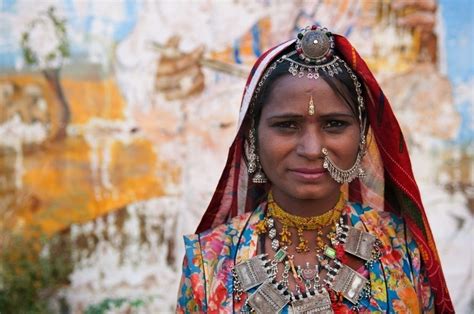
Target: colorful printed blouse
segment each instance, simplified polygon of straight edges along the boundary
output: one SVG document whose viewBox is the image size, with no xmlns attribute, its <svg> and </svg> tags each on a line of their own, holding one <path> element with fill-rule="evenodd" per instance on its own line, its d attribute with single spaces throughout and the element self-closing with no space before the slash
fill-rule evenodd
<svg viewBox="0 0 474 314">
<path fill-rule="evenodd" d="M 238 302 L 234 299 L 232 270 L 235 265 L 256 255 L 257 251 L 258 235 L 255 229 L 258 222 L 264 218 L 266 205 L 264 202 L 252 213 L 248 213 L 235 217 L 228 223 L 198 234 L 185 236 L 185 255 L 181 282 L 178 295 L 177 313 L 239 313 L 244 305 L 247 293 L 242 294 L 242 300 Z M 418 248 L 402 219 L 391 213 L 378 211 L 355 203 L 349 203 L 349 212 L 351 223 L 355 227 L 375 235 L 383 243 L 383 255 L 369 270 L 370 283 L 372 292 L 371 297 L 361 300 L 361 313 L 425 313 L 434 312 L 434 299 L 420 256 Z M 336 313 L 351 313 L 351 304 L 345 300 L 344 306 L 334 309 Z M 291 313 L 291 306 L 287 305 L 281 313 Z"/>
</svg>

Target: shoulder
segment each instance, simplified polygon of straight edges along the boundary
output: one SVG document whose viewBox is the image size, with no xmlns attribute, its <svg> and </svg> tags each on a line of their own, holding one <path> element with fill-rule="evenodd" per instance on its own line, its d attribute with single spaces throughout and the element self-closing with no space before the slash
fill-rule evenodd
<svg viewBox="0 0 474 314">
<path fill-rule="evenodd" d="M 261 210 L 261 205 L 254 210 L 255 211 L 241 214 L 234 217 L 228 222 L 209 229 L 200 233 L 183 236 L 186 247 L 186 253 L 189 253 L 188 246 L 191 246 L 199 249 L 200 253 L 206 256 L 212 256 L 216 257 L 224 254 L 229 255 L 233 245 L 238 243 L 239 239 L 249 223 L 251 217 L 257 215 Z M 192 250 L 197 254 L 196 250 Z"/>
<path fill-rule="evenodd" d="M 374 208 L 370 206 L 355 202 L 349 202 L 348 204 L 351 208 L 350 212 L 351 214 L 359 216 L 362 221 L 367 225 L 377 225 L 380 227 L 384 226 L 396 229 L 398 229 L 404 226 L 404 222 L 403 218 L 395 213 L 383 210 L 378 208 Z"/>
<path fill-rule="evenodd" d="M 228 222 L 207 230 L 200 233 L 199 236 L 201 240 L 205 242 L 207 241 L 211 241 L 225 237 L 233 236 L 237 233 L 241 232 L 245 227 L 249 219 L 253 212 L 248 212 L 234 217 Z"/>
<path fill-rule="evenodd" d="M 405 224 L 404 219 L 397 214 L 357 203 L 349 203 L 351 219 L 353 225 L 362 224 L 361 228 L 365 228 L 370 233 L 374 235 L 382 242 L 384 246 L 398 246 L 405 241 Z"/>
</svg>

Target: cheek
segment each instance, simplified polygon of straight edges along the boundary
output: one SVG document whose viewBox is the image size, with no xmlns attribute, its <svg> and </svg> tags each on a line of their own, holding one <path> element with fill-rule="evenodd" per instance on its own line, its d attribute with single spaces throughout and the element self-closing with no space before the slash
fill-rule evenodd
<svg viewBox="0 0 474 314">
<path fill-rule="evenodd" d="M 277 150 L 277 146 L 276 148 L 275 145 L 271 145 L 272 138 L 268 131 L 264 128 L 260 128 L 258 132 L 258 149 L 257 147 L 258 153 L 262 166 L 271 164 L 272 160 L 271 156 L 275 156 L 275 150 Z"/>
<path fill-rule="evenodd" d="M 341 162 L 350 164 L 355 158 L 357 154 L 359 147 L 359 141 L 360 141 L 358 128 L 349 132 L 343 136 L 333 138 L 328 141 L 328 148 L 330 148 L 336 156 Z"/>
<path fill-rule="evenodd" d="M 258 135 L 258 152 L 262 166 L 265 168 L 271 168 L 276 169 L 278 165 L 282 162 L 287 154 L 287 152 L 292 149 L 288 146 L 288 141 L 285 141 L 280 137 L 274 133 L 271 129 L 267 128 L 260 128 Z"/>
</svg>

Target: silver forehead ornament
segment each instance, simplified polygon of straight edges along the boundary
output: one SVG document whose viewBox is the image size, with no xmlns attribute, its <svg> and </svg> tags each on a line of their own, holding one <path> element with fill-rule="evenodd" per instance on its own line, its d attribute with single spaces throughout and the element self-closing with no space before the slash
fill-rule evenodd
<svg viewBox="0 0 474 314">
<path fill-rule="evenodd" d="M 318 79 L 320 75 L 320 70 L 324 71 L 327 75 L 332 76 L 342 72 L 341 63 L 341 59 L 334 55 L 334 49 L 335 47 L 334 38 L 330 32 L 325 28 L 322 28 L 314 25 L 305 28 L 298 33 L 295 51 L 283 56 L 278 62 L 286 61 L 290 62 L 289 72 L 294 76 L 300 77 L 300 78 L 305 76 L 310 79 Z M 298 57 L 299 61 L 291 57 L 296 54 Z"/>
<path fill-rule="evenodd" d="M 312 25 L 300 31 L 297 36 L 296 47 L 296 51 L 300 59 L 307 63 L 323 64 L 328 62 L 333 57 L 334 51 L 334 40 L 332 34 L 326 29 Z"/>
</svg>

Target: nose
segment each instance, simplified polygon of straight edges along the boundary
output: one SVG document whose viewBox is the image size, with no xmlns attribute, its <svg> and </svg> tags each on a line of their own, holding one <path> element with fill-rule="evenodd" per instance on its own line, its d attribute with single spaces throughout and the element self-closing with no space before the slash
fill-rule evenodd
<svg viewBox="0 0 474 314">
<path fill-rule="evenodd" d="M 318 132 L 317 128 L 310 127 L 306 127 L 303 132 L 302 132 L 297 145 L 296 152 L 299 156 L 303 157 L 309 160 L 317 160 L 318 158 L 322 158 L 322 141 L 323 143 L 322 135 Z"/>
</svg>

